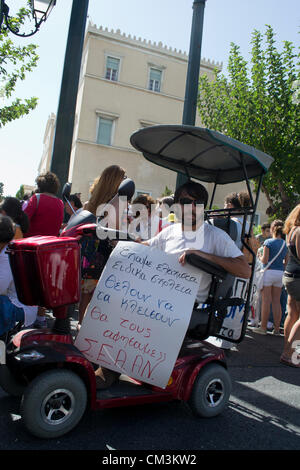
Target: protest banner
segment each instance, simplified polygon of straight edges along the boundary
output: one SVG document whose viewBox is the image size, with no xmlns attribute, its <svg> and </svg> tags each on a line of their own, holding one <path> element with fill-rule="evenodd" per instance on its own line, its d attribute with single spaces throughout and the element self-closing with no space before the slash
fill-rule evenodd
<svg viewBox="0 0 300 470">
<path fill-rule="evenodd" d="M 238 340 L 240 337 L 242 329 L 246 302 L 249 285 L 249 280 L 241 278 L 235 278 L 231 297 L 243 299 L 243 303 L 238 306 L 232 306 L 227 309 L 227 314 L 224 320 L 219 334 L 229 339 Z"/>
<path fill-rule="evenodd" d="M 189 322 L 199 284 L 197 269 L 187 264 L 183 266 L 178 261 L 179 255 L 171 255 L 145 245 L 129 242 L 119 242 L 112 253 L 99 280 L 75 343 L 76 347 L 92 362 L 150 384 L 165 388 L 167 384 L 184 338 Z"/>
<path fill-rule="evenodd" d="M 218 334 L 222 336 L 222 338 L 210 337 L 206 340 L 218 347 L 221 347 L 225 349 L 229 349 L 234 343 L 231 342 L 231 340 L 239 340 L 242 331 L 245 309 L 249 286 L 249 280 L 247 279 L 235 277 L 231 297 L 243 299 L 242 305 L 234 305 L 227 308 L 227 312 L 222 324 L 222 325 Z M 207 304 L 202 304 L 203 309 Z"/>
</svg>

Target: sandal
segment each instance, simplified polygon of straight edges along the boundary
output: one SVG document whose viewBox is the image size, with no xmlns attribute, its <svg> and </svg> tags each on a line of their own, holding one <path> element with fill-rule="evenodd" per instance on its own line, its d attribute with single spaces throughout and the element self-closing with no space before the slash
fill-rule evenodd
<svg viewBox="0 0 300 470">
<path fill-rule="evenodd" d="M 108 388 L 116 382 L 118 381 L 120 374 L 120 373 L 107 369 L 103 367 L 99 367 L 95 372 L 96 384 L 96 388 L 99 389 L 106 389 Z"/>
<path fill-rule="evenodd" d="M 272 335 L 275 336 L 281 336 L 280 330 L 273 329 L 275 330 L 272 331 Z"/>
<path fill-rule="evenodd" d="M 280 358 L 280 362 L 285 365 L 296 368 L 300 368 L 300 358 L 298 355 L 298 363 L 292 361 L 292 359 L 282 355 Z"/>
</svg>

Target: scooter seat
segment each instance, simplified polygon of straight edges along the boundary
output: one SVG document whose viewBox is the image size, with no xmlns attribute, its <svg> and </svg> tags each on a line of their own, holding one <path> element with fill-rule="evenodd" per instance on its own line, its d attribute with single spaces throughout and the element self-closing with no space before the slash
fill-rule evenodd
<svg viewBox="0 0 300 470">
<path fill-rule="evenodd" d="M 86 224 L 96 223 L 96 216 L 90 212 L 86 210 L 82 210 L 82 211 L 72 217 L 72 218 L 67 225 L 66 229 L 68 230 L 73 227 L 81 225 Z"/>
</svg>

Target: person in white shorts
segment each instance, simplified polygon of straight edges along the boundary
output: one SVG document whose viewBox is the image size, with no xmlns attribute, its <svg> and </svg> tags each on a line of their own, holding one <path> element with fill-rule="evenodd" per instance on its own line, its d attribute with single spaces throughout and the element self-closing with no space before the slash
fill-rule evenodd
<svg viewBox="0 0 300 470">
<path fill-rule="evenodd" d="M 253 332 L 266 335 L 267 333 L 267 326 L 270 314 L 270 307 L 272 304 L 272 309 L 274 324 L 273 334 L 277 336 L 280 335 L 280 323 L 282 314 L 280 300 L 283 282 L 282 281 L 284 269 L 284 262 L 286 261 L 287 253 L 287 249 L 284 238 L 283 229 L 283 222 L 280 220 L 274 220 L 271 225 L 270 229 L 272 238 L 266 239 L 263 245 L 263 253 L 260 259 L 265 268 L 271 261 L 271 263 L 265 271 L 263 279 L 261 315 L 261 326 L 253 329 Z"/>
<path fill-rule="evenodd" d="M 281 289 L 283 284 L 282 281 L 283 274 L 283 270 L 268 269 L 265 273 L 264 276 L 264 281 L 263 283 L 264 287 L 270 287 L 272 286 L 277 287 Z"/>
</svg>

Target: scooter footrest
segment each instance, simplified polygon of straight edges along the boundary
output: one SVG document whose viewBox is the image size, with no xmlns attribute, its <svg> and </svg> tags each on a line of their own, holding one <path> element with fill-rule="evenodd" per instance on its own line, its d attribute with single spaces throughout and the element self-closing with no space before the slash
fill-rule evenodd
<svg viewBox="0 0 300 470">
<path fill-rule="evenodd" d="M 107 389 L 102 389 L 97 390 L 97 399 L 102 399 L 100 400 L 107 399 L 120 398 L 126 396 L 132 396 L 149 395 L 152 393 L 151 389 L 144 385 L 139 384 L 121 380 L 115 383 Z"/>
</svg>

